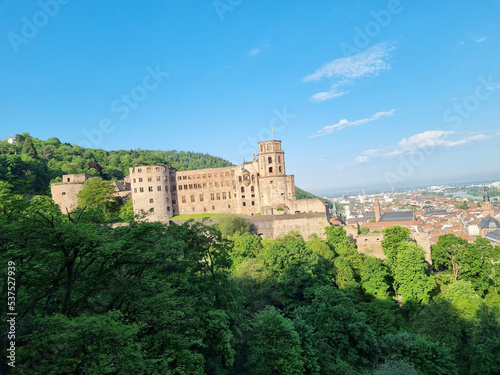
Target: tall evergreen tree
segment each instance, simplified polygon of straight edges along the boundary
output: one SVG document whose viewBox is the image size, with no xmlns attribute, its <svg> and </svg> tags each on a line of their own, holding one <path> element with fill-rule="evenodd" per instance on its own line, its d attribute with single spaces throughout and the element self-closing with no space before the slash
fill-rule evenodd
<svg viewBox="0 0 500 375">
<path fill-rule="evenodd" d="M 24 144 L 22 150 L 22 154 L 33 158 L 38 158 L 38 155 L 36 150 L 31 139 L 31 137 L 27 137 L 24 142 Z"/>
</svg>

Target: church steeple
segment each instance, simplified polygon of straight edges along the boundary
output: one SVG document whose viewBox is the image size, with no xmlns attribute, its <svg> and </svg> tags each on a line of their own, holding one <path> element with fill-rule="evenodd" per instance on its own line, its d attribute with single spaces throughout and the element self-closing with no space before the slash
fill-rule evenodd
<svg viewBox="0 0 500 375">
<path fill-rule="evenodd" d="M 486 187 L 484 187 L 484 191 L 482 207 L 483 211 L 483 217 L 492 216 L 493 218 L 494 214 L 494 210 L 486 189 Z"/>
<path fill-rule="evenodd" d="M 484 187 L 483 202 L 487 202 L 490 201 L 487 190 L 486 191 L 486 187 Z"/>
</svg>

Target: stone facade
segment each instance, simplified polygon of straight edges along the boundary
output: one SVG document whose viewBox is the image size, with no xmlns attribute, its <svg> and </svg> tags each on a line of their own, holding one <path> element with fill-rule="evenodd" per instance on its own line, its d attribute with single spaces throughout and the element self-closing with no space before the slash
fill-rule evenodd
<svg viewBox="0 0 500 375">
<path fill-rule="evenodd" d="M 62 175 L 62 183 L 53 183 L 51 186 L 51 192 L 53 201 L 58 205 L 63 213 L 70 212 L 77 208 L 77 201 L 76 197 L 79 191 L 82 190 L 84 182 L 90 178 L 91 176 L 87 174 L 73 174 L 71 175 Z"/>
<path fill-rule="evenodd" d="M 179 171 L 168 166 L 144 166 L 130 168 L 130 175 L 134 213 L 147 212 L 147 221 L 165 221 L 178 214 L 190 214 L 219 213 L 242 214 L 250 216 L 260 213 L 267 215 L 294 214 L 300 212 L 326 212 L 326 207 L 319 199 L 295 200 L 294 175 L 286 175 L 284 153 L 279 140 L 272 140 L 258 143 L 259 153 L 252 161 L 236 166 L 185 171 Z"/>
</svg>

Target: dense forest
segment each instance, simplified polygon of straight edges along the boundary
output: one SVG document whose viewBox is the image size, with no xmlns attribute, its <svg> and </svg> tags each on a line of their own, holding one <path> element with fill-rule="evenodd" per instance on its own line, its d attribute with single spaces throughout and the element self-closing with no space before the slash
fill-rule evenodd
<svg viewBox="0 0 500 375">
<path fill-rule="evenodd" d="M 37 194 L 48 195 L 50 191 L 50 182 L 60 181 L 61 175 L 70 174 L 85 173 L 108 180 L 114 179 L 119 180 L 123 179 L 128 173 L 129 168 L 135 165 L 144 165 L 167 164 L 179 170 L 196 169 L 229 166 L 233 164 L 223 159 L 202 153 L 169 150 L 171 151 L 131 150 L 106 151 L 101 149 L 91 149 L 60 142 L 58 138 L 52 137 L 45 141 L 32 137 L 27 133 L 17 134 L 15 144 L 10 144 L 6 141 L 0 141 L 0 181 L 6 181 L 13 185 L 14 190 L 21 194 Z"/>
<path fill-rule="evenodd" d="M 400 227 L 385 228 L 382 244 L 387 260 L 361 255 L 341 227 L 326 227 L 324 240 L 317 236 L 305 239 L 294 231 L 278 239 L 262 239 L 252 233 L 248 222 L 240 217 L 221 217 L 213 226 L 191 221 L 181 225 L 130 221 L 129 225 L 115 227 L 102 222 L 111 206 L 86 204 L 70 214 L 62 214 L 49 197 L 18 195 L 11 184 L 2 180 L 0 184 L 0 247 L 2 287 L 1 299 L 3 332 L 0 341 L 1 373 L 46 374 L 373 374 L 491 375 L 500 373 L 500 297 L 498 290 L 500 279 L 500 248 L 481 238 L 470 244 L 450 234 L 441 237 L 432 250 L 433 266 L 426 264 L 424 251 L 411 241 L 408 230 Z M 8 312 L 18 313 L 13 321 Z"/>
</svg>

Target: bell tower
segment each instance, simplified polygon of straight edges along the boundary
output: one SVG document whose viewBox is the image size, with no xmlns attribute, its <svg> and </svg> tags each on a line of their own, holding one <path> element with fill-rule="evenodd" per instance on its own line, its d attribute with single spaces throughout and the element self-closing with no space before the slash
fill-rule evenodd
<svg viewBox="0 0 500 375">
<path fill-rule="evenodd" d="M 281 148 L 281 141 L 273 140 L 271 141 L 258 142 L 259 152 L 258 156 L 259 170 L 260 178 L 264 177 L 285 176 L 285 171 L 284 152 Z"/>
<path fill-rule="evenodd" d="M 271 206 L 286 205 L 287 200 L 295 199 L 295 191 L 294 176 L 290 175 L 286 175 L 285 167 L 284 152 L 281 148 L 281 141 L 277 140 L 258 142 L 259 153 L 257 157 L 259 176 L 259 180 L 261 199 L 262 204 L 266 206 Z"/>
<path fill-rule="evenodd" d="M 483 211 L 483 217 L 491 216 L 493 217 L 494 216 L 494 212 L 493 208 L 492 203 L 490 200 L 486 187 L 484 187 L 484 191 L 482 207 Z"/>
</svg>

